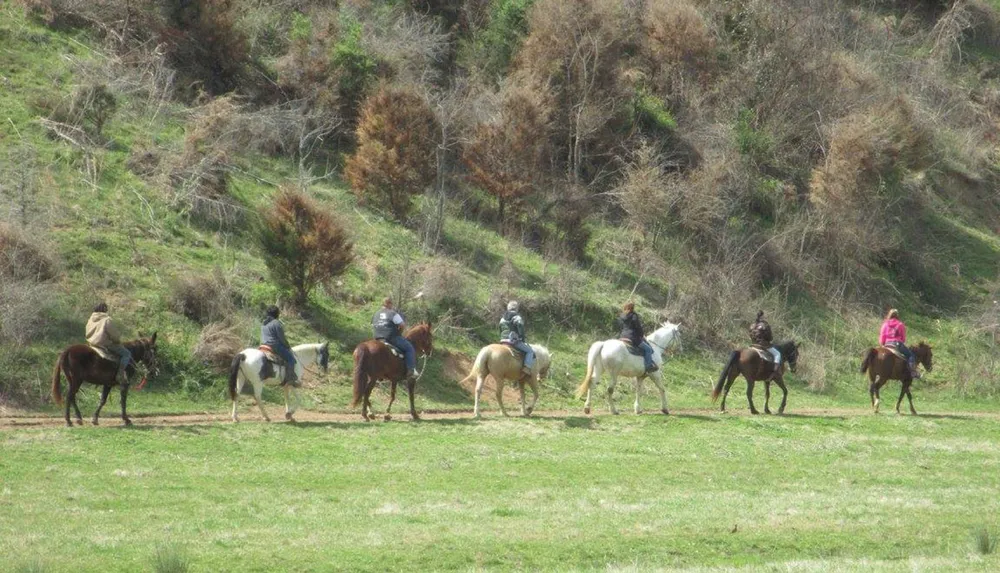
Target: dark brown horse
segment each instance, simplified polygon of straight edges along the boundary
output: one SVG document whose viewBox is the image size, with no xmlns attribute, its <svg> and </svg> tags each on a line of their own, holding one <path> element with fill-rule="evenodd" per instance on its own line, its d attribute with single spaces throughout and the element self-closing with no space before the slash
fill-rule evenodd
<svg viewBox="0 0 1000 573">
<path fill-rule="evenodd" d="M 370 395 L 379 380 L 387 380 L 391 381 L 390 399 L 385 415 L 386 422 L 391 419 L 390 410 L 395 399 L 397 384 L 407 376 L 403 359 L 394 355 L 386 345 L 378 340 L 370 339 L 358 344 L 353 354 L 354 362 L 354 375 L 352 408 L 362 403 L 362 416 L 367 421 L 374 416 L 370 402 Z M 412 343 L 417 353 L 426 356 L 432 352 L 432 325 L 428 322 L 419 324 L 405 331 L 404 337 Z M 419 419 L 414 406 L 415 380 L 407 380 L 407 387 L 411 415 L 414 420 Z"/>
<path fill-rule="evenodd" d="M 782 401 L 778 410 L 778 414 L 783 414 L 787 400 L 787 389 L 783 381 L 783 367 L 786 363 L 791 371 L 795 373 L 797 362 L 799 345 L 792 341 L 788 341 L 775 346 L 782 355 L 782 367 L 776 371 L 774 363 L 763 359 L 755 349 L 748 348 L 732 352 L 713 389 L 712 395 L 713 403 L 722 392 L 721 411 L 725 411 L 726 398 L 732 385 L 737 377 L 742 374 L 747 382 L 747 397 L 751 413 L 755 415 L 759 413 L 755 407 L 753 400 L 753 391 L 756 380 L 761 380 L 765 382 L 765 414 L 772 414 L 769 408 L 770 384 L 773 380 L 783 392 Z"/>
<path fill-rule="evenodd" d="M 77 423 L 82 425 L 82 416 L 76 401 L 76 394 L 84 382 L 103 386 L 100 401 L 91 421 L 97 426 L 100 412 L 106 401 L 112 387 L 118 385 L 117 377 L 118 363 L 102 358 L 90 345 L 79 344 L 68 347 L 58 357 L 53 373 L 52 396 L 56 404 L 63 404 L 60 373 L 65 373 L 68 383 L 65 405 L 65 417 L 67 425 L 72 426 L 70 419 L 70 405 L 75 411 Z M 142 362 L 152 375 L 156 370 L 156 332 L 151 336 L 123 344 L 130 352 L 134 360 L 127 366 L 126 373 L 130 378 L 135 372 L 135 362 Z M 125 425 L 133 424 L 126 413 L 127 396 L 129 384 L 121 386 L 121 415 Z"/>
<path fill-rule="evenodd" d="M 908 398 L 911 414 L 916 415 L 910 390 L 913 379 L 907 362 L 882 345 L 877 348 L 870 348 L 865 352 L 861 367 L 862 375 L 867 371 L 870 381 L 869 389 L 874 413 L 878 414 L 880 405 L 880 388 L 890 380 L 894 379 L 902 382 L 901 392 L 896 405 L 896 412 L 900 414 L 900 405 L 904 395 Z M 911 349 L 916 357 L 918 363 L 922 364 L 929 373 L 932 369 L 932 348 L 923 341 Z"/>
</svg>

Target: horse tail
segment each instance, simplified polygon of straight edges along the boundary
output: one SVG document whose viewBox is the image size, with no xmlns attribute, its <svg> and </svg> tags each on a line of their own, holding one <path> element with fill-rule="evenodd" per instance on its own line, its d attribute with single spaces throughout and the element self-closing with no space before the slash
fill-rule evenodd
<svg viewBox="0 0 1000 573">
<path fill-rule="evenodd" d="M 51 394 L 53 399 L 57 405 L 61 405 L 63 402 L 61 388 L 61 373 L 63 370 L 63 363 L 67 356 L 67 351 L 63 351 L 57 359 L 53 373 L 53 376 Z"/>
<path fill-rule="evenodd" d="M 352 408 L 358 406 L 362 401 L 364 396 L 365 384 L 367 377 L 364 371 L 368 356 L 368 350 L 363 343 L 356 348 L 353 355 L 354 361 L 353 386 L 353 399 L 351 405 Z"/>
<path fill-rule="evenodd" d="M 489 345 L 481 349 L 476 358 L 470 372 L 464 379 L 459 382 L 460 385 L 464 384 L 476 377 L 481 373 L 488 370 L 489 354 Z"/>
<path fill-rule="evenodd" d="M 576 395 L 577 399 L 581 398 L 590 390 L 592 382 L 594 376 L 594 372 L 600 352 L 603 347 L 603 342 L 596 342 L 591 347 L 588 353 L 587 369 L 584 380 L 578 388 Z"/>
<path fill-rule="evenodd" d="M 875 348 L 869 348 L 865 354 L 861 365 L 860 372 L 862 375 L 870 368 L 874 366 L 873 363 L 877 352 Z"/>
<path fill-rule="evenodd" d="M 717 400 L 722 391 L 727 376 L 731 369 L 739 360 L 740 352 L 734 350 L 731 354 L 729 359 L 726 363 L 713 389 L 711 396 L 714 403 Z"/>
<path fill-rule="evenodd" d="M 237 382 L 241 367 L 246 357 L 241 351 L 234 358 L 231 364 L 230 368 L 228 385 L 230 397 L 234 402 L 237 398 L 237 392 L 236 390 Z"/>
</svg>

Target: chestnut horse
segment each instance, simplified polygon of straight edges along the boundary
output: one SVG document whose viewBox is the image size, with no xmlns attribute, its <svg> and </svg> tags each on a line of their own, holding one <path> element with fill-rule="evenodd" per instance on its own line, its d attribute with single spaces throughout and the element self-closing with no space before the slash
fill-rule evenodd
<svg viewBox="0 0 1000 573">
<path fill-rule="evenodd" d="M 759 414 L 753 402 L 753 391 L 756 380 L 763 380 L 765 384 L 765 414 L 772 414 L 769 408 L 770 382 L 775 382 L 783 392 L 782 401 L 778 410 L 778 414 L 783 414 L 787 400 L 787 389 L 783 381 L 784 366 L 786 363 L 791 371 L 795 373 L 798 356 L 798 349 L 800 345 L 792 341 L 774 345 L 782 355 L 782 367 L 776 371 L 774 363 L 763 359 L 754 348 L 745 348 L 739 351 L 733 351 L 713 389 L 712 396 L 713 403 L 722 392 L 721 412 L 725 412 L 725 406 L 726 398 L 732 385 L 737 377 L 742 374 L 747 382 L 747 397 L 751 413 L 755 415 Z"/>
<path fill-rule="evenodd" d="M 907 361 L 897 356 L 890 350 L 883 346 L 876 348 L 870 348 L 865 352 L 861 367 L 862 375 L 867 371 L 870 381 L 869 391 L 871 398 L 874 413 L 878 414 L 880 405 L 880 388 L 892 379 L 903 381 L 901 391 L 896 406 L 896 412 L 900 414 L 900 405 L 904 395 L 908 398 L 911 414 L 917 414 L 914 408 L 910 388 L 913 379 Z M 920 342 L 916 347 L 911 348 L 919 364 L 923 365 L 929 373 L 932 369 L 932 348 L 924 342 Z"/>
<path fill-rule="evenodd" d="M 70 405 L 75 411 L 77 423 L 82 425 L 82 416 L 76 401 L 77 392 L 84 382 L 103 386 L 100 401 L 92 419 L 93 425 L 98 425 L 99 414 L 109 395 L 111 388 L 118 385 L 117 377 L 118 367 L 117 363 L 103 358 L 91 347 L 85 344 L 79 344 L 68 347 L 60 354 L 56 362 L 53 374 L 52 396 L 56 404 L 63 404 L 63 398 L 61 394 L 61 373 L 65 373 L 68 383 L 65 405 L 65 419 L 68 426 L 73 427 L 70 418 Z M 133 358 L 126 370 L 128 377 L 134 375 L 136 362 L 144 363 L 151 375 L 156 372 L 156 341 L 157 335 L 154 331 L 151 337 L 124 343 Z M 126 412 L 126 406 L 129 383 L 120 387 L 122 421 L 127 426 L 132 424 Z"/>
<path fill-rule="evenodd" d="M 386 344 L 378 340 L 370 339 L 358 344 L 353 354 L 354 364 L 353 399 L 351 407 L 362 404 L 362 417 L 367 421 L 374 417 L 370 402 L 370 395 L 379 380 L 389 380 L 391 384 L 390 398 L 384 418 L 388 422 L 391 418 L 390 410 L 395 398 L 397 385 L 407 374 L 403 358 L 395 356 Z M 418 324 L 405 332 L 404 337 L 412 343 L 417 353 L 426 357 L 432 352 L 432 328 L 430 322 Z M 414 399 L 416 380 L 407 380 L 407 389 L 412 420 L 420 420 L 415 410 Z"/>
</svg>

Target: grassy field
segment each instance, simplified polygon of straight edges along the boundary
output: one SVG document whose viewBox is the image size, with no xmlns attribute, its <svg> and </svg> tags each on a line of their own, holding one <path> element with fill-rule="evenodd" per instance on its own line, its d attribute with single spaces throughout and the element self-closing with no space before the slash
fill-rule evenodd
<svg viewBox="0 0 1000 573">
<path fill-rule="evenodd" d="M 837 411 L 826 414 L 759 417 L 690 413 L 677 416 L 545 417 L 534 419 L 434 420 L 416 424 L 311 423 L 119 428 L 89 428 L 0 431 L 0 550 L 6 571 L 121 571 L 170 570 L 170 564 L 188 566 L 190 571 L 523 569 L 632 571 L 665 568 L 745 568 L 767 570 L 993 570 L 1000 566 L 995 554 L 981 554 L 975 538 L 979 530 L 997 535 L 1000 479 L 1000 418 L 994 415 L 871 416 Z"/>
</svg>

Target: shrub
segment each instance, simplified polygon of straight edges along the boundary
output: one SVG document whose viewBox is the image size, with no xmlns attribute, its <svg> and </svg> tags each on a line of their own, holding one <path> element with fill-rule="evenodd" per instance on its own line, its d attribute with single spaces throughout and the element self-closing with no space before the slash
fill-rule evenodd
<svg viewBox="0 0 1000 573">
<path fill-rule="evenodd" d="M 353 259 L 352 245 L 342 225 L 305 195 L 285 187 L 276 197 L 272 206 L 264 214 L 258 237 L 265 262 L 275 283 L 294 292 L 295 302 L 304 305 L 315 286 L 342 274 Z"/>
<path fill-rule="evenodd" d="M 168 0 L 164 8 L 166 12 L 166 27 L 162 35 L 171 63 L 187 80 L 183 85 L 199 86 L 210 95 L 220 95 L 235 90 L 244 79 L 247 67 L 250 62 L 248 45 L 245 37 L 236 24 L 241 4 L 235 0 Z M 198 92 L 192 91 L 187 95 L 195 96 Z"/>
<path fill-rule="evenodd" d="M 25 234 L 6 224 L 0 224 L 0 279 L 11 281 L 23 281 L 28 280 L 38 282 L 49 280 L 55 277 L 57 273 L 56 265 L 54 261 L 37 243 L 31 242 Z"/>
<path fill-rule="evenodd" d="M 184 550 L 176 545 L 162 545 L 157 547 L 156 551 L 152 560 L 154 573 L 186 573 L 190 568 L 190 558 Z"/>
<path fill-rule="evenodd" d="M 423 299 L 433 305 L 445 306 L 453 304 L 465 304 L 470 294 L 469 289 L 469 284 L 462 266 L 452 260 L 441 258 L 435 258 L 421 269 Z"/>
<path fill-rule="evenodd" d="M 413 91 L 403 87 L 385 86 L 366 101 L 357 130 L 358 149 L 346 162 L 345 175 L 359 199 L 377 208 L 386 208 L 398 221 L 405 221 L 412 208 L 411 196 L 423 193 L 436 177 L 435 146 L 438 129 L 436 117 L 426 101 Z"/>
<path fill-rule="evenodd" d="M 247 333 L 252 330 L 249 321 L 230 318 L 226 320 L 207 324 L 201 331 L 198 339 L 192 351 L 194 357 L 203 363 L 220 371 L 228 370 L 234 356 L 245 348 L 248 343 Z"/>
<path fill-rule="evenodd" d="M 220 269 L 216 268 L 211 275 L 190 274 L 179 278 L 172 283 L 170 297 L 170 306 L 172 310 L 190 319 L 202 324 L 217 321 L 232 315 L 236 309 L 234 301 L 235 293 L 231 285 Z"/>
<path fill-rule="evenodd" d="M 716 41 L 706 20 L 688 0 L 654 0 L 648 3 L 643 19 L 646 49 L 651 60 L 657 64 L 666 68 L 680 67 L 685 71 L 701 71 L 710 69 L 714 61 L 714 52 L 716 48 Z"/>
</svg>

